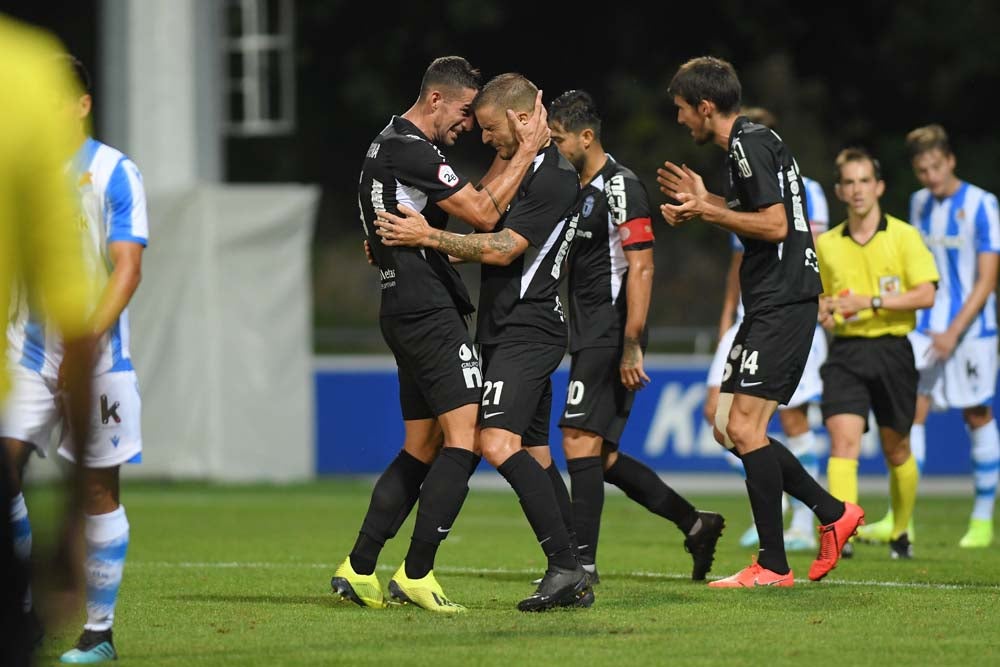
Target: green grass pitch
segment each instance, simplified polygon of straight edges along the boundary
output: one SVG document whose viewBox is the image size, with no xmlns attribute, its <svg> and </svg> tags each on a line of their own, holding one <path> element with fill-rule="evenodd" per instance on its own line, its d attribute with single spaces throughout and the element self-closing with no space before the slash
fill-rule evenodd
<svg viewBox="0 0 1000 667">
<path fill-rule="evenodd" d="M 676 665 L 1000 665 L 1000 548 L 966 551 L 955 546 L 965 527 L 971 499 L 930 497 L 918 501 L 916 558 L 909 562 L 890 561 L 886 547 L 862 545 L 821 584 L 810 583 L 805 576 L 814 554 L 789 554 L 798 581 L 793 589 L 717 591 L 689 580 L 690 562 L 677 529 L 618 494 L 608 494 L 597 561 L 602 578 L 594 608 L 523 615 L 514 604 L 533 590 L 530 580 L 544 569 L 539 550 L 512 492 L 473 489 L 451 535 L 439 551 L 437 575 L 449 596 L 471 608 L 466 615 L 444 618 L 408 606 L 373 611 L 335 600 L 328 579 L 352 545 L 368 501 L 370 482 L 325 481 L 312 484 L 276 487 L 125 483 L 123 498 L 131 524 L 131 543 L 116 617 L 115 638 L 122 666 L 265 665 Z M 738 536 L 749 523 L 749 508 L 743 495 L 693 495 L 698 507 L 724 512 L 728 524 L 710 577 L 729 575 L 750 562 L 750 552 L 737 546 Z M 55 506 L 53 490 L 42 486 L 28 493 L 32 521 L 41 542 Z M 54 664 L 76 638 L 78 626 L 50 631 L 37 664 Z M 404 555 L 413 517 L 381 555 L 379 574 L 384 586 Z M 886 508 L 883 498 L 863 498 L 872 520 Z"/>
</svg>

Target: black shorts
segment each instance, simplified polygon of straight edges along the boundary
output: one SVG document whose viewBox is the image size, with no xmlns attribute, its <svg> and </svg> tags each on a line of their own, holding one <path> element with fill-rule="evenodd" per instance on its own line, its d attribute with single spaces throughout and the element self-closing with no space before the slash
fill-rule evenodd
<svg viewBox="0 0 1000 667">
<path fill-rule="evenodd" d="M 478 403 L 480 399 L 482 379 L 478 356 L 464 319 L 456 309 L 442 309 L 423 313 L 380 318 L 382 333 L 396 360 L 399 380 L 399 398 L 404 421 L 433 418 L 464 405 Z"/>
<path fill-rule="evenodd" d="M 800 380 L 810 353 L 817 320 L 818 300 L 810 300 L 776 307 L 746 315 L 738 330 L 727 358 L 720 389 L 721 393 L 739 393 L 776 401 L 780 404 L 788 404 Z"/>
<path fill-rule="evenodd" d="M 552 399 L 551 375 L 558 367 L 565 353 L 564 346 L 525 342 L 513 342 L 481 346 L 483 369 L 483 389 L 479 423 L 481 428 L 500 428 L 522 436 L 522 446 L 548 446 Z"/>
<path fill-rule="evenodd" d="M 914 419 L 919 373 L 916 369 L 911 344 L 907 337 L 885 336 L 877 338 L 835 338 L 820 372 L 823 381 L 822 412 L 824 420 L 839 414 L 855 414 L 866 419 L 866 431 L 869 411 L 873 412 L 878 426 L 890 428 L 901 434 L 908 434 Z"/>
<path fill-rule="evenodd" d="M 573 354 L 565 409 L 559 423 L 560 428 L 573 428 L 601 435 L 606 444 L 617 446 L 623 432 L 634 401 L 635 392 L 627 390 L 621 381 L 620 369 L 621 349 L 609 347 L 583 349 Z"/>
</svg>

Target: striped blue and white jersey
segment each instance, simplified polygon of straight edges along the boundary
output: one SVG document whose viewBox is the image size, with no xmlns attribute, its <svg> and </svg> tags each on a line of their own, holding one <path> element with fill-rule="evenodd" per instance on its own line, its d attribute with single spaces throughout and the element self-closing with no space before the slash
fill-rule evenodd
<svg viewBox="0 0 1000 667">
<path fill-rule="evenodd" d="M 112 270 L 108 248 L 109 243 L 121 241 L 132 242 L 146 246 L 148 241 L 148 225 L 145 196 L 141 176 L 135 164 L 122 152 L 88 137 L 69 165 L 78 188 L 80 208 L 79 230 L 83 235 L 87 266 L 95 276 L 98 289 L 104 289 Z M 53 329 L 47 326 L 31 296 L 21 289 L 7 329 L 10 361 L 50 377 L 56 377 L 62 358 L 62 345 Z M 131 370 L 129 317 L 127 307 L 100 342 L 100 352 L 94 374 Z"/>
<path fill-rule="evenodd" d="M 912 194 L 910 202 L 910 221 L 921 233 L 936 262 L 940 278 L 934 306 L 918 312 L 916 331 L 944 332 L 952 322 L 971 293 L 978 273 L 978 254 L 985 252 L 1000 253 L 1000 227 L 997 196 L 963 180 L 954 195 L 941 199 L 935 198 L 926 187 Z M 997 336 L 997 319 L 995 295 L 991 292 L 982 310 L 964 334 L 976 338 Z"/>
<path fill-rule="evenodd" d="M 829 229 L 829 210 L 828 203 L 821 185 L 816 181 L 804 176 L 800 176 L 806 191 L 807 218 L 814 237 L 821 234 Z M 732 252 L 744 252 L 744 247 L 736 233 L 730 233 Z M 736 324 L 743 320 L 744 313 L 742 300 L 740 296 L 737 303 Z"/>
</svg>

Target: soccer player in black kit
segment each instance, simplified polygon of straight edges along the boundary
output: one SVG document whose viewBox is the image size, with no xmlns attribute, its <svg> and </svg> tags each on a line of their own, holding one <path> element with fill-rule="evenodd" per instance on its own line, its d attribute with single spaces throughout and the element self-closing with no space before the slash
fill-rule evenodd
<svg viewBox="0 0 1000 667">
<path fill-rule="evenodd" d="M 746 472 L 746 485 L 760 539 L 758 561 L 734 575 L 708 584 L 713 587 L 793 586 L 794 576 L 788 565 L 783 544 L 781 500 L 782 489 L 814 510 L 821 524 L 819 554 L 809 570 L 810 580 L 821 580 L 836 566 L 844 544 L 863 521 L 864 512 L 857 504 L 840 502 L 821 487 L 784 445 L 767 436 L 767 425 L 778 406 L 790 400 L 807 361 L 818 313 L 818 295 L 822 293 L 818 264 L 806 212 L 805 190 L 793 157 L 776 133 L 739 115 L 742 88 L 732 64 L 714 57 L 697 57 L 680 66 L 667 89 L 678 109 L 678 123 L 688 127 L 696 144 L 713 143 L 727 150 L 728 182 L 724 197 L 708 193 L 699 174 L 667 161 L 657 174 L 661 190 L 679 203 L 660 205 L 664 220 L 674 226 L 697 217 L 737 234 L 746 249 L 739 277 L 746 314 L 729 354 L 715 417 L 715 438 L 741 458 Z"/>
<path fill-rule="evenodd" d="M 483 263 L 476 340 L 481 346 L 483 389 L 480 413 L 480 442 L 482 454 L 511 484 L 548 560 L 548 568 L 535 593 L 518 604 L 521 611 L 537 611 L 559 606 L 588 606 L 594 600 L 588 575 L 579 563 L 548 475 L 525 447 L 547 445 L 552 392 L 550 378 L 565 354 L 567 330 L 558 288 L 578 217 L 575 210 L 579 186 L 576 172 L 551 143 L 536 154 L 534 169 L 524 178 L 514 200 L 493 233 L 462 235 L 434 229 L 416 212 L 400 207 L 404 218 L 384 211 L 376 222 L 383 242 L 440 250 L 456 258 Z M 519 145 L 502 110 L 509 107 L 525 118 L 538 89 L 521 74 L 508 73 L 497 76 L 485 85 L 472 106 L 486 143 L 492 146 L 503 160 L 512 156 Z M 456 497 L 451 516 L 457 515 L 462 498 Z"/>
<path fill-rule="evenodd" d="M 650 381 L 642 366 L 647 335 L 646 322 L 653 281 L 653 235 L 649 200 L 645 187 L 633 172 L 605 153 L 601 139 L 601 118 L 589 93 L 571 89 L 549 104 L 549 122 L 554 143 L 578 172 L 582 187 L 579 221 L 569 255 L 569 348 L 572 360 L 566 403 L 560 424 L 572 491 L 572 517 L 581 561 L 596 583 L 596 554 L 604 496 L 604 481 L 614 484 L 646 509 L 673 522 L 685 535 L 685 546 L 694 559 L 692 578 L 701 581 L 711 568 L 715 547 L 725 525 L 721 514 L 699 511 L 643 463 L 617 450 L 637 391 Z"/>
<path fill-rule="evenodd" d="M 464 318 L 474 310 L 462 281 L 444 253 L 436 250 L 384 246 L 372 235 L 377 213 L 404 205 L 424 212 L 435 228 L 444 228 L 451 213 L 479 230 L 493 229 L 534 161 L 538 148 L 548 142 L 549 133 L 540 95 L 518 126 L 520 146 L 505 161 L 494 163 L 490 183 L 477 189 L 455 171 L 437 146 L 453 146 L 458 135 L 473 129 L 471 105 L 480 87 L 480 75 L 463 57 L 451 56 L 434 59 L 424 74 L 418 99 L 406 113 L 394 117 L 367 149 L 359 185 L 360 220 L 370 240 L 370 253 L 379 270 L 382 290 L 380 321 L 382 333 L 397 361 L 405 439 L 403 449 L 378 480 L 356 543 L 331 580 L 333 591 L 362 606 L 381 608 L 386 603 L 374 569 L 384 542 L 394 536 L 419 498 L 418 514 L 407 558 L 388 584 L 393 597 L 434 612 L 455 613 L 465 609 L 446 598 L 432 571 L 436 550 L 451 528 L 451 520 L 442 518 L 435 508 L 443 503 L 450 507 L 454 494 L 464 498 L 468 480 L 480 459 L 474 452 L 477 410 L 481 394 L 481 374 L 477 355 Z"/>
</svg>

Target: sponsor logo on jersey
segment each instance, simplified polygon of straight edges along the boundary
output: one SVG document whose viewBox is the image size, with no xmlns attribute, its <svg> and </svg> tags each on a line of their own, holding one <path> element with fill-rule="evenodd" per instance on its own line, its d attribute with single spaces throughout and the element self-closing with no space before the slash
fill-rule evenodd
<svg viewBox="0 0 1000 667">
<path fill-rule="evenodd" d="M 605 187 L 605 191 L 609 206 L 616 225 L 620 225 L 626 222 L 627 212 L 627 199 L 625 187 L 624 176 L 619 174 L 609 179 Z"/>
<path fill-rule="evenodd" d="M 448 187 L 454 187 L 459 182 L 459 178 L 450 166 L 451 165 L 443 164 L 438 167 L 438 180 Z"/>
</svg>

